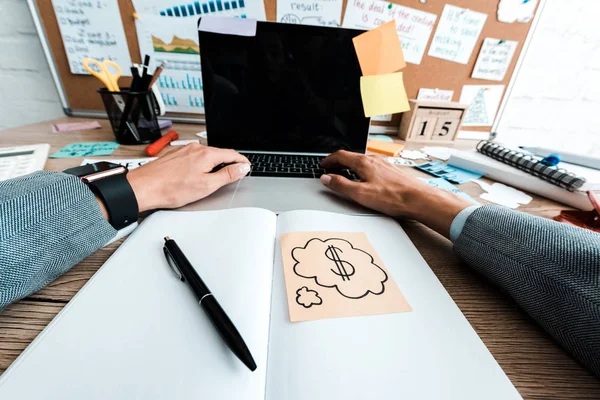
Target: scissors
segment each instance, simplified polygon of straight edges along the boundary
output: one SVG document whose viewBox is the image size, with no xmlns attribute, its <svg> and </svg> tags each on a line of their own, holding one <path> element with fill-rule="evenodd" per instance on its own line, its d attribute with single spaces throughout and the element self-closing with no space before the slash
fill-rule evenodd
<svg viewBox="0 0 600 400">
<path fill-rule="evenodd" d="M 91 74 L 101 81 L 111 92 L 116 92 L 120 91 L 118 84 L 118 80 L 122 75 L 122 71 L 119 65 L 113 61 L 109 60 L 104 60 L 102 63 L 95 59 L 87 57 L 82 62 L 83 67 Z M 89 65 L 94 64 L 97 70 L 95 70 Z M 112 67 L 113 71 L 109 71 L 109 67 Z"/>
</svg>

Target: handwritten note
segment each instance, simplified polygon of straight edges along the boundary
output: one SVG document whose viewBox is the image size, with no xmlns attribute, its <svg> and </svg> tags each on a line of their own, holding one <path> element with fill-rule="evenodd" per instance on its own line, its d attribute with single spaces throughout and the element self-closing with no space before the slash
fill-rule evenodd
<svg viewBox="0 0 600 400">
<path fill-rule="evenodd" d="M 362 29 L 369 29 L 383 24 L 392 20 L 396 20 L 396 30 L 401 41 L 404 54 L 405 61 L 414 64 L 420 64 L 433 30 L 437 16 L 434 14 L 387 2 L 378 0 L 348 0 L 348 2 L 343 23 L 343 27 Z"/>
<path fill-rule="evenodd" d="M 73 74 L 90 74 L 83 67 L 81 63 L 84 58 L 91 57 L 101 61 L 108 59 L 113 61 L 121 66 L 124 76 L 132 76 L 128 68 L 132 63 L 121 19 L 120 9 L 116 0 L 77 1 L 69 0 L 52 0 L 53 5 L 69 63 L 70 69 Z"/>
<path fill-rule="evenodd" d="M 442 90 L 436 89 L 420 88 L 418 95 L 417 100 L 427 101 L 442 102 L 451 102 L 455 91 L 449 90 Z"/>
<path fill-rule="evenodd" d="M 83 142 L 81 143 L 73 143 L 64 147 L 57 152 L 50 156 L 50 158 L 70 158 L 75 157 L 98 156 L 107 156 L 112 154 L 119 144 L 115 142 Z"/>
<path fill-rule="evenodd" d="M 463 121 L 463 126 L 492 126 L 504 92 L 504 85 L 492 85 L 488 86 L 482 85 L 464 85 L 461 95 L 460 103 L 470 105 L 464 120 Z"/>
<path fill-rule="evenodd" d="M 406 67 L 401 43 L 396 32 L 395 21 L 389 21 L 389 22 L 353 38 L 353 42 L 355 49 L 361 68 L 362 74 L 366 76 L 384 74 L 396 72 Z"/>
<path fill-rule="evenodd" d="M 360 79 L 360 85 L 363 104 L 366 117 L 404 112 L 410 110 L 410 107 L 404 85 L 402 72 L 395 72 L 397 73 L 368 76 L 362 76 Z"/>
<path fill-rule="evenodd" d="M 291 232 L 281 235 L 280 239 L 289 314 L 291 322 L 358 316 L 363 316 L 407 312 L 413 311 L 365 233 L 361 232 Z"/>
<path fill-rule="evenodd" d="M 513 23 L 517 21 L 521 23 L 528 23 L 534 16 L 537 4 L 537 0 L 500 0 L 497 13 L 498 19 L 500 22 L 509 23 Z"/>
<path fill-rule="evenodd" d="M 503 80 L 516 50 L 518 43 L 517 41 L 512 41 L 489 38 L 485 38 L 484 42 L 475 66 L 472 76 L 472 78 L 499 81 Z"/>
<path fill-rule="evenodd" d="M 343 0 L 277 0 L 277 21 L 283 23 L 307 25 L 330 26 L 340 27 L 341 23 Z"/>
<path fill-rule="evenodd" d="M 442 14 L 428 54 L 433 57 L 439 58 L 467 65 L 487 18 L 486 14 L 481 13 L 458 7 L 446 4 Z"/>
</svg>

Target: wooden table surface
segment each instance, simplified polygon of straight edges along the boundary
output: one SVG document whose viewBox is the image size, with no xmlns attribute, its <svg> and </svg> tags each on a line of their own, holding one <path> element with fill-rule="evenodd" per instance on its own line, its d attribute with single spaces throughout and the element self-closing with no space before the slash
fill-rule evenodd
<svg viewBox="0 0 600 400">
<path fill-rule="evenodd" d="M 418 223 L 407 221 L 402 223 L 403 228 L 510 379 L 525 399 L 600 399 L 600 381 L 575 361 L 564 351 L 512 301 L 458 260 L 452 251 L 451 242 Z M 122 240 L 100 250 L 86 259 L 67 273 L 43 289 L 29 297 L 7 307 L 0 315 L 0 373 L 4 371 L 54 317 L 118 247 Z M 51 154 L 69 143 L 89 141 L 110 141 L 114 140 L 107 121 L 100 121 L 102 129 L 77 132 L 51 133 L 51 123 L 82 121 L 74 118 L 64 118 L 54 121 L 0 131 L 0 147 L 41 143 L 51 143 Z M 534 196 L 534 201 L 518 210 L 545 217 L 555 216 L 565 206 Z M 134 158 L 143 157 L 144 146 L 121 146 L 113 153 L 112 158 Z M 82 158 L 49 159 L 45 167 L 49 170 L 60 170 L 81 164 Z M 194 133 L 205 130 L 202 125 L 175 125 L 182 139 L 195 138 Z M 486 202 L 477 198 L 483 191 L 473 182 L 459 186 L 462 190 L 481 202 Z M 411 173 L 420 175 L 420 171 L 410 168 Z M 31 383 L 35 385 L 35 377 L 31 377 Z"/>
</svg>

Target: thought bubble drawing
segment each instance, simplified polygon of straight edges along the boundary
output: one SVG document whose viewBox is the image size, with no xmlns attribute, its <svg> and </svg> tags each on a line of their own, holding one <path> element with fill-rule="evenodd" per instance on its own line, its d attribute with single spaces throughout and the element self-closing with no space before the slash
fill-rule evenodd
<svg viewBox="0 0 600 400">
<path fill-rule="evenodd" d="M 297 247 L 292 250 L 292 257 L 296 263 L 293 268 L 296 275 L 308 279 L 313 279 L 317 285 L 329 288 L 335 288 L 342 296 L 352 299 L 360 299 L 371 293 L 376 296 L 385 292 L 385 283 L 388 279 L 386 272 L 374 263 L 374 258 L 368 253 L 358 248 L 354 248 L 352 244 L 346 240 L 337 238 L 332 238 L 325 240 L 314 238 L 307 242 L 304 247 Z"/>
<path fill-rule="evenodd" d="M 296 297 L 296 302 L 301 305 L 305 308 L 309 308 L 315 305 L 321 305 L 323 302 L 316 291 L 310 290 L 305 286 L 303 286 L 296 291 L 297 296 Z"/>
</svg>

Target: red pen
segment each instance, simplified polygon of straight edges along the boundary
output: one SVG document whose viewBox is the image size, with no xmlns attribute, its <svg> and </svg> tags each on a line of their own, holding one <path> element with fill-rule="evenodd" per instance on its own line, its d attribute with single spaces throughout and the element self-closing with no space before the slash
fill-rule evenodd
<svg viewBox="0 0 600 400">
<path fill-rule="evenodd" d="M 165 147 L 172 141 L 176 140 L 180 137 L 177 132 L 172 130 L 151 144 L 146 147 L 145 151 L 146 155 L 151 157 L 155 156 Z"/>
</svg>

